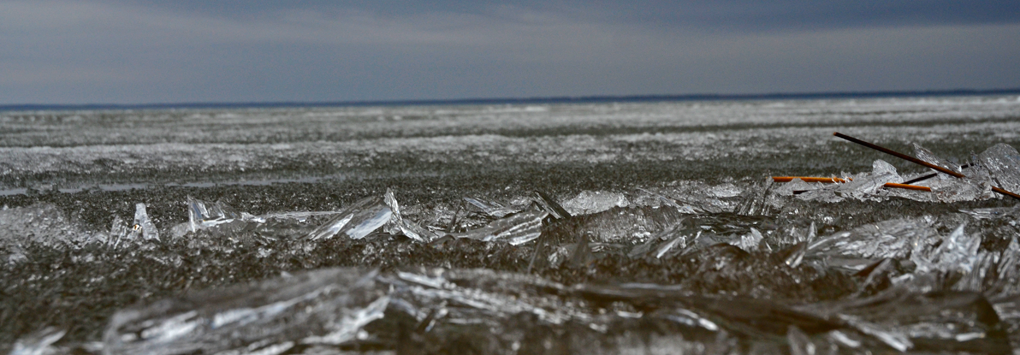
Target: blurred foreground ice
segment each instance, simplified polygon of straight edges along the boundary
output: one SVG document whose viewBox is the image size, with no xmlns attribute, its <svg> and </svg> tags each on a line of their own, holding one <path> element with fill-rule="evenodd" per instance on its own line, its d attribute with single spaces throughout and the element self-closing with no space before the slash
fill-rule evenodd
<svg viewBox="0 0 1020 355">
<path fill-rule="evenodd" d="M 105 332 L 102 348 L 108 354 L 256 353 L 260 354 L 309 353 L 323 350 L 395 349 L 399 352 L 436 348 L 433 339 L 456 339 L 486 353 L 530 353 L 560 349 L 572 352 L 614 353 L 632 351 L 672 352 L 698 349 L 707 353 L 782 351 L 770 339 L 786 337 L 786 347 L 827 349 L 848 352 L 870 349 L 881 351 L 957 351 L 987 353 L 1009 353 L 1010 347 L 1005 325 L 990 302 L 979 293 L 966 291 L 922 293 L 905 288 L 892 288 L 874 296 L 852 300 L 794 306 L 741 297 L 696 295 L 674 286 L 650 284 L 578 285 L 570 287 L 533 276 L 484 270 L 416 269 L 382 273 L 372 270 L 343 268 L 318 270 L 225 289 L 205 291 L 118 311 Z"/>
</svg>

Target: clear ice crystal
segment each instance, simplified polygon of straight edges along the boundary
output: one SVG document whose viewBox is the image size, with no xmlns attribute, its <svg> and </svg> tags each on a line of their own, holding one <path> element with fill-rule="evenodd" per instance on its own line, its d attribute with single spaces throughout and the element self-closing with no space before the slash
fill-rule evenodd
<svg viewBox="0 0 1020 355">
<path fill-rule="evenodd" d="M 785 183 L 774 189 L 775 193 L 782 196 L 793 196 L 797 194 L 801 194 L 824 187 L 823 183 L 808 183 L 799 178 L 797 178 Z"/>
<path fill-rule="evenodd" d="M 880 342 L 898 351 L 987 353 L 1009 353 L 1010 345 L 1003 328 L 1003 323 L 990 302 L 981 293 L 950 291 L 923 293 L 913 292 L 903 288 L 892 288 L 872 297 L 800 306 L 797 309 L 828 318 L 835 317 L 856 331 Z"/>
<path fill-rule="evenodd" d="M 957 351 L 997 354 L 1010 347 L 996 308 L 1008 312 L 1015 307 L 1006 300 L 993 305 L 978 293 L 953 291 L 919 293 L 895 287 L 868 298 L 853 298 L 791 306 L 759 299 L 721 295 L 694 295 L 677 285 L 641 284 L 580 284 L 568 287 L 536 276 L 481 269 L 414 269 L 380 273 L 363 269 L 341 268 L 310 271 L 249 284 L 197 292 L 122 310 L 115 314 L 105 334 L 103 348 L 109 354 L 146 353 L 160 354 L 209 353 L 282 353 L 298 347 L 320 346 L 324 352 L 363 345 L 399 348 L 408 330 L 424 336 L 454 332 L 460 337 L 477 337 L 509 349 L 523 341 L 522 333 L 571 331 L 575 336 L 578 324 L 596 339 L 609 339 L 623 333 L 643 331 L 634 324 L 665 321 L 687 329 L 673 335 L 705 345 L 724 339 L 784 339 L 793 353 L 809 353 L 823 349 L 887 349 L 899 351 Z M 628 304 L 642 305 L 642 309 L 604 309 Z M 372 326 L 405 321 L 414 327 Z M 708 332 L 709 336 L 698 338 L 696 334 Z M 654 332 L 670 331 L 668 326 Z"/>
<path fill-rule="evenodd" d="M 971 209 L 962 209 L 959 211 L 965 213 L 978 220 L 998 220 L 1002 219 L 1013 220 L 1020 220 L 1020 205 L 1016 205 L 1012 207 L 979 208 Z"/>
</svg>

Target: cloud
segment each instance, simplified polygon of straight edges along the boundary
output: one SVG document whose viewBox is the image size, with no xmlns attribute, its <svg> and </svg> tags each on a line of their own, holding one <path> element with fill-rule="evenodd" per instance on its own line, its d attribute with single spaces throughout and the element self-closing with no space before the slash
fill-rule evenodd
<svg viewBox="0 0 1020 355">
<path fill-rule="evenodd" d="M 899 21 L 860 15 L 863 9 L 889 7 L 876 2 L 866 2 L 864 7 L 833 2 L 792 3 L 722 2 L 662 3 L 640 6 L 627 2 L 609 2 L 595 10 L 569 2 L 541 2 L 512 4 L 473 2 L 426 8 L 420 4 L 364 3 L 350 7 L 327 2 L 294 8 L 273 2 L 231 7 L 219 2 L 69 1 L 0 2 L 0 97 L 8 103 L 133 102 L 435 99 L 474 97 L 712 93 L 967 88 L 1005 87 L 1020 82 L 1014 68 L 1020 55 L 1020 24 L 987 14 L 988 10 L 958 16 L 914 7 L 893 9 L 902 14 L 916 13 L 919 19 Z M 838 17 L 841 9 L 853 16 Z"/>
</svg>

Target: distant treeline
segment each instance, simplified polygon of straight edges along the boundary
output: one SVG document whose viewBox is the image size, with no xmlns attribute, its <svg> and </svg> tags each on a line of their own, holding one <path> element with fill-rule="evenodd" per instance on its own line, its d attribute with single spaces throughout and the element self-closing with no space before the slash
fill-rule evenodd
<svg viewBox="0 0 1020 355">
<path fill-rule="evenodd" d="M 439 105 L 472 105 L 584 103 L 639 102 L 695 101 L 752 100 L 840 99 L 870 98 L 923 97 L 934 97 L 1020 94 L 1020 88 L 1007 89 L 977 90 L 962 89 L 956 90 L 848 92 L 794 93 L 736 94 L 643 95 L 623 96 L 576 96 L 513 98 L 486 98 L 429 100 L 336 101 L 304 102 L 205 102 L 183 103 L 121 104 L 74 104 L 70 105 L 50 104 L 28 104 L 0 105 L 0 111 L 82 110 L 177 109 L 216 109 L 261 108 L 320 107 L 396 106 Z"/>
</svg>

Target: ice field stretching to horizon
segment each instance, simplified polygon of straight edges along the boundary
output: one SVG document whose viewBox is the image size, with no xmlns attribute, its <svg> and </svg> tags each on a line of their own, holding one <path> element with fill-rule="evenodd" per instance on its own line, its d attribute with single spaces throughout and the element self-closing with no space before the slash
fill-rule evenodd
<svg viewBox="0 0 1020 355">
<path fill-rule="evenodd" d="M 213 354 L 459 353 L 470 354 L 676 353 L 709 354 L 1020 353 L 1020 201 L 991 190 L 1020 191 L 1020 96 L 999 95 L 885 98 L 441 105 L 353 107 L 0 111 L 0 352 L 19 354 Z M 959 179 L 832 136 L 835 131 L 902 152 L 965 176 Z M 836 177 L 843 183 L 773 182 L 772 176 Z M 884 184 L 911 182 L 931 191 L 890 188 Z"/>
</svg>

